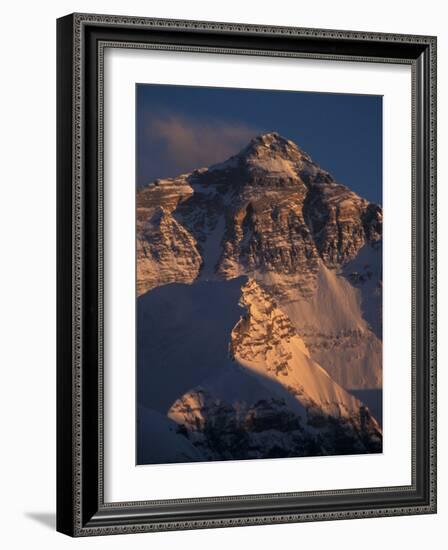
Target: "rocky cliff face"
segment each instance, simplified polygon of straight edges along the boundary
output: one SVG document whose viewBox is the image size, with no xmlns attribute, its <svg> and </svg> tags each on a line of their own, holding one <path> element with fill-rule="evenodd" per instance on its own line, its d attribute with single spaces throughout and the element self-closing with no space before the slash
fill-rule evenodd
<svg viewBox="0 0 448 550">
<path fill-rule="evenodd" d="M 137 219 L 137 232 L 138 236 L 136 244 L 137 266 L 137 293 L 140 295 L 156 287 L 175 282 L 192 283 L 198 276 L 202 263 L 202 259 L 197 247 L 197 243 L 193 236 L 180 224 L 176 220 L 169 211 L 162 206 L 153 211 L 147 219 Z"/>
<path fill-rule="evenodd" d="M 382 212 L 380 207 L 361 198 L 344 186 L 336 183 L 330 175 L 321 169 L 293 143 L 274 133 L 258 136 L 241 152 L 224 163 L 170 180 L 161 180 L 140 189 L 137 195 L 137 206 L 142 216 L 161 206 L 175 217 L 197 242 L 201 251 L 222 218 L 224 222 L 219 244 L 220 252 L 213 271 L 222 278 L 231 278 L 242 273 L 251 273 L 261 278 L 266 273 L 295 277 L 296 284 L 290 293 L 291 280 L 284 286 L 279 280 L 277 289 L 285 300 L 294 300 L 312 293 L 315 287 L 309 282 L 315 277 L 320 260 L 328 267 L 336 268 L 353 259 L 364 245 L 376 242 L 381 239 Z M 138 238 L 145 241 L 145 236 L 138 230 Z"/>
<path fill-rule="evenodd" d="M 356 259 L 359 251 L 377 248 L 382 236 L 382 210 L 337 182 L 292 142 L 273 132 L 256 137 L 239 153 L 225 162 L 168 180 L 160 180 L 140 189 L 137 194 L 137 286 L 139 294 L 163 284 L 198 280 L 229 279 L 245 274 L 250 276 L 277 301 L 306 342 L 311 352 L 336 380 L 348 389 L 381 387 L 381 337 L 376 329 L 381 323 L 380 310 L 368 311 L 365 306 L 369 301 L 354 274 L 343 268 Z M 163 207 L 163 223 L 150 221 L 156 209 Z M 368 291 L 381 297 L 381 280 L 375 288 Z M 377 255 L 373 268 L 377 271 L 381 258 Z M 349 309 L 344 302 L 352 304 Z"/>
</svg>

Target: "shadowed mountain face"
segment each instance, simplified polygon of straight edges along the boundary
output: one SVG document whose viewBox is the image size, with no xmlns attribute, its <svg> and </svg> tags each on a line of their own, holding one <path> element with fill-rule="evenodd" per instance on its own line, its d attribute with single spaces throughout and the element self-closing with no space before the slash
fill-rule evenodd
<svg viewBox="0 0 448 550">
<path fill-rule="evenodd" d="M 167 415 L 170 407 L 179 396 L 201 383 L 204 379 L 220 375 L 226 370 L 231 362 L 228 351 L 230 333 L 240 318 L 243 310 L 239 305 L 242 284 L 246 278 L 242 277 L 229 281 L 205 282 L 201 281 L 191 285 L 173 284 L 157 288 L 139 298 L 137 304 L 137 316 L 138 332 L 137 339 L 139 380 L 138 385 L 138 401 L 146 407 Z"/>
<path fill-rule="evenodd" d="M 138 402 L 145 412 L 142 417 L 155 419 L 152 410 L 176 423 L 163 424 L 162 432 L 178 427 L 192 448 L 188 459 L 182 453 L 164 461 L 246 458 L 265 456 L 294 456 L 351 452 L 371 452 L 381 448 L 381 430 L 365 406 L 343 390 L 381 388 L 381 257 L 382 207 L 368 202 L 337 182 L 296 145 L 273 132 L 256 137 L 241 152 L 222 163 L 171 179 L 158 180 L 137 190 L 138 388 Z M 282 437 L 267 438 L 267 426 L 282 419 L 292 422 L 295 440 L 279 428 Z M 228 443 L 213 446 L 213 418 L 219 418 Z M 254 425 L 262 432 L 254 441 Z M 145 455 L 143 462 L 156 461 Z M 151 429 L 146 421 L 144 433 Z M 266 415 L 272 419 L 263 424 Z"/>
</svg>

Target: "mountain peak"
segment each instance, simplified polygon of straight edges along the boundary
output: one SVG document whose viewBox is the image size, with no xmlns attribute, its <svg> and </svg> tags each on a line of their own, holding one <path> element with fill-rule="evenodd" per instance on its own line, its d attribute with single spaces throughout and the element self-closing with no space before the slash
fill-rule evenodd
<svg viewBox="0 0 448 550">
<path fill-rule="evenodd" d="M 247 146 L 240 151 L 237 157 L 246 160 L 250 162 L 268 159 L 281 159 L 295 163 L 302 161 L 310 162 L 311 158 L 292 141 L 286 138 L 274 131 L 260 134 L 251 139 Z"/>
<path fill-rule="evenodd" d="M 288 140 L 275 131 L 271 131 L 273 132 L 268 132 L 262 133 L 254 137 L 251 141 L 252 142 L 260 143 L 265 145 L 269 145 L 276 142 L 287 142 Z"/>
<path fill-rule="evenodd" d="M 291 141 L 280 135 L 279 133 L 273 131 L 260 134 L 251 139 L 248 145 L 244 148 L 242 152 L 247 152 L 258 151 L 264 149 L 269 149 L 272 151 L 276 150 L 280 152 L 285 150 L 289 148 L 292 148 L 298 151 L 298 147 Z"/>
</svg>

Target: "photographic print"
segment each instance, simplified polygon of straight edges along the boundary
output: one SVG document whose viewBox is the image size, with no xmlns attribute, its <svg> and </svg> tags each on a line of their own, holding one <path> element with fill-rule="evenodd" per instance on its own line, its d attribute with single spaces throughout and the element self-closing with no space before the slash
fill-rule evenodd
<svg viewBox="0 0 448 550">
<path fill-rule="evenodd" d="M 136 334 L 137 368 L 136 448 L 137 464 L 151 464 L 382 453 L 382 96 L 140 84 L 136 88 Z"/>
</svg>

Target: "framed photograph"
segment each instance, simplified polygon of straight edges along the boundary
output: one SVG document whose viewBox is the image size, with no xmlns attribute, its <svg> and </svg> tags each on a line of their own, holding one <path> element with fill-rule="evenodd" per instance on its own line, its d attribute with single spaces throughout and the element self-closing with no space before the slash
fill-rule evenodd
<svg viewBox="0 0 448 550">
<path fill-rule="evenodd" d="M 72 536 L 81 536 L 431 513 L 436 512 L 436 37 L 81 14 L 72 14 L 57 21 L 58 59 L 58 385 L 57 530 Z"/>
</svg>

